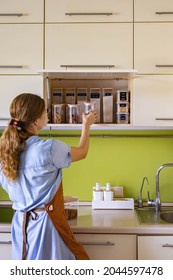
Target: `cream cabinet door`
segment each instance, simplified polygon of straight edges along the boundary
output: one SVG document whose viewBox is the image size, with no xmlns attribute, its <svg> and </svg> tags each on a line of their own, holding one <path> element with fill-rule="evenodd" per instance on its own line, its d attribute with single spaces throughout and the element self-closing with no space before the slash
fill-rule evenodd
<svg viewBox="0 0 173 280">
<path fill-rule="evenodd" d="M 36 94 L 43 96 L 43 84 L 42 77 L 40 76 L 6 76 L 2 75 L 1 77 L 0 75 L 0 123 L 3 124 L 3 119 L 9 119 L 10 116 L 9 111 L 9 107 L 11 102 L 15 96 L 19 94 L 24 92 L 28 92 Z M 7 123 L 7 120 L 4 122 Z"/>
<path fill-rule="evenodd" d="M 147 76 L 137 76 L 134 80 L 134 84 L 133 107 L 133 124 L 139 126 L 173 126 L 173 75 L 166 75 Z"/>
<path fill-rule="evenodd" d="M 173 34 L 173 23 L 136 23 L 134 27 L 134 67 L 141 73 L 173 73 L 173 38 L 171 34 Z"/>
<path fill-rule="evenodd" d="M 0 47 L 0 74 L 30 74 L 34 73 L 35 75 L 37 69 L 43 68 L 43 29 L 42 25 L 36 24 L 0 24 L 0 36 L 1 40 Z"/>
<path fill-rule="evenodd" d="M 83 245 L 91 260 L 135 260 L 136 258 L 136 236 L 134 235 L 126 235 L 104 234 L 75 234 L 76 239 Z"/>
<path fill-rule="evenodd" d="M 43 22 L 43 15 L 44 13 L 43 8 L 43 4 L 44 0 L 5 0 L 1 0 L 0 11 L 0 23 L 15 23 L 34 22 Z"/>
<path fill-rule="evenodd" d="M 137 21 L 162 21 L 173 21 L 173 0 L 134 0 L 134 20 Z"/>
<path fill-rule="evenodd" d="M 173 260 L 173 236 L 139 236 L 138 239 L 138 260 L 169 260 L 167 259 Z"/>
<path fill-rule="evenodd" d="M 8 260 L 12 259 L 12 252 L 11 237 L 11 233 L 0 233 L 0 260 Z"/>
<path fill-rule="evenodd" d="M 70 1 L 72 0 L 45 0 L 45 18 L 46 22 L 116 22 L 120 22 L 133 21 L 133 1 L 131 0 L 76 0 Z"/>
<path fill-rule="evenodd" d="M 132 52 L 133 46 L 132 37 L 132 24 L 128 23 L 124 23 L 122 24 L 118 23 L 112 24 L 46 24 L 46 37 L 45 52 L 46 50 L 45 60 L 46 68 L 50 69 L 52 68 L 57 69 L 61 65 L 67 64 L 72 65 L 115 65 L 116 68 L 132 69 Z"/>
</svg>

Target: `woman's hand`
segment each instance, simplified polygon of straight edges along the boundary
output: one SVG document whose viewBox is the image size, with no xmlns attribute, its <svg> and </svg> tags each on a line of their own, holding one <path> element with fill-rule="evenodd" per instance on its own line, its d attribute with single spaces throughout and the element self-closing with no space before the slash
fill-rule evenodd
<svg viewBox="0 0 173 280">
<path fill-rule="evenodd" d="M 82 123 L 88 126 L 89 126 L 95 123 L 97 119 L 97 115 L 96 111 L 90 111 L 88 114 L 84 113 L 82 115 Z"/>
</svg>

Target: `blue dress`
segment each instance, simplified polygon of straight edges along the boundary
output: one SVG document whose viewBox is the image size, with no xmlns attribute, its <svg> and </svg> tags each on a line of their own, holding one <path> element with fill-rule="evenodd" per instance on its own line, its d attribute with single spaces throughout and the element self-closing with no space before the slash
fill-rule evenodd
<svg viewBox="0 0 173 280">
<path fill-rule="evenodd" d="M 22 151 L 20 155 L 19 170 L 19 175 L 17 181 L 12 181 L 8 182 L 2 172 L 0 172 L 0 183 L 8 194 L 10 199 L 13 203 L 13 209 L 17 210 L 13 216 L 12 225 L 12 259 L 22 260 L 22 251 L 23 239 L 22 226 L 24 213 L 35 208 L 41 208 L 52 199 L 55 194 L 56 193 L 62 179 L 62 168 L 68 167 L 71 163 L 70 146 L 60 141 L 51 139 L 47 140 L 43 140 L 36 136 L 33 136 L 26 140 L 26 147 Z M 57 231 L 54 227 L 46 211 L 37 212 L 37 219 L 32 219 L 32 215 L 29 219 L 27 230 L 27 260 L 64 260 L 75 259 L 74 255 L 66 245 Z"/>
</svg>

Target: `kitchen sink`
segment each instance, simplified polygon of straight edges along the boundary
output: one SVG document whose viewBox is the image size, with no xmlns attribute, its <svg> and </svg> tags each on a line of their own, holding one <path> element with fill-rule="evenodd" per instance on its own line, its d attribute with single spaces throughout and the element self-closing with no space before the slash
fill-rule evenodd
<svg viewBox="0 0 173 280">
<path fill-rule="evenodd" d="M 173 225 L 173 207 L 162 207 L 160 212 L 158 213 L 156 213 L 155 209 L 152 207 L 145 207 L 141 208 L 137 208 L 135 209 L 138 217 L 139 222 L 145 224 L 163 224 L 172 223 Z"/>
<path fill-rule="evenodd" d="M 0 205 L 0 223 L 11 223 L 14 213 L 14 210 L 13 210 L 11 205 Z"/>
</svg>

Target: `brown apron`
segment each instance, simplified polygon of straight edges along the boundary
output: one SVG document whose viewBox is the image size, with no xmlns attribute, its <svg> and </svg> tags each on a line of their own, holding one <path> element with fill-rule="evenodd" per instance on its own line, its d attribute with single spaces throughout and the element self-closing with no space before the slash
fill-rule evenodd
<svg viewBox="0 0 173 280">
<path fill-rule="evenodd" d="M 69 226 L 67 218 L 65 213 L 64 202 L 62 183 L 62 181 L 56 193 L 50 202 L 48 202 L 45 206 L 45 208 L 36 208 L 29 212 L 34 212 L 46 210 L 54 226 L 58 232 L 65 243 L 69 248 L 75 256 L 77 260 L 88 260 L 90 259 L 83 247 L 75 238 L 72 231 Z M 26 259 L 26 241 L 27 243 L 26 235 L 26 231 L 28 219 L 28 215 L 24 215 L 23 232 L 23 255 L 22 259 Z"/>
</svg>

